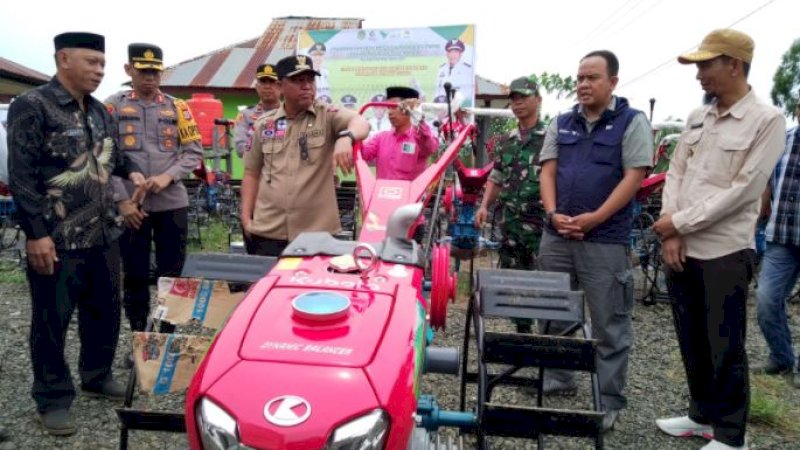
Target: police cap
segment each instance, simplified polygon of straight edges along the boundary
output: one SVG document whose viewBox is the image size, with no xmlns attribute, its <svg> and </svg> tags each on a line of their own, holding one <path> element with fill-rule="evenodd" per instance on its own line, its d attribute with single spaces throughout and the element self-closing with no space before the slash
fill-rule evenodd
<svg viewBox="0 0 800 450">
<path fill-rule="evenodd" d="M 133 43 L 128 46 L 128 56 L 129 62 L 135 69 L 142 70 L 150 69 L 153 70 L 163 70 L 163 53 L 161 48 L 153 44 L 141 43 Z"/>
<path fill-rule="evenodd" d="M 258 66 L 256 73 L 256 78 L 260 80 L 267 80 L 265 79 L 273 80 L 277 80 L 278 76 L 275 69 L 275 66 L 271 64 L 262 64 Z"/>
</svg>

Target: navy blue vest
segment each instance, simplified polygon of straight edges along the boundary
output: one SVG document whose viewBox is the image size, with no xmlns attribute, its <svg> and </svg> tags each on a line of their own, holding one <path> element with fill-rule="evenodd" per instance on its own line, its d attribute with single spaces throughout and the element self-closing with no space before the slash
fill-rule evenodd
<svg viewBox="0 0 800 450">
<path fill-rule="evenodd" d="M 558 149 L 556 188 L 557 188 L 557 213 L 573 216 L 596 210 L 603 204 L 623 178 L 624 170 L 622 159 L 622 141 L 625 132 L 634 117 L 639 111 L 629 107 L 626 98 L 616 97 L 616 105 L 614 110 L 605 110 L 591 132 L 587 132 L 586 119 L 578 113 L 578 105 L 569 113 L 560 115 L 557 119 L 558 131 L 557 139 Z M 584 240 L 594 242 L 628 244 L 632 221 L 632 200 L 605 222 L 599 225 L 584 236 Z"/>
</svg>

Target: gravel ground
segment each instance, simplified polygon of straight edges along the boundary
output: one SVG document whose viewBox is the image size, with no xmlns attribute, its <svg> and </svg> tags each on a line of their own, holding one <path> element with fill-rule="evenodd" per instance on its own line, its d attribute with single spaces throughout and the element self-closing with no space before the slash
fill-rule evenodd
<svg viewBox="0 0 800 450">
<path fill-rule="evenodd" d="M 37 422 L 34 404 L 29 395 L 31 379 L 28 345 L 30 303 L 26 283 L 7 284 L 0 283 L 0 425 L 9 437 L 7 441 L 0 443 L 0 450 L 23 449 L 116 449 L 119 441 L 118 423 L 113 409 L 118 403 L 78 395 L 72 409 L 79 426 L 77 435 L 64 438 L 52 437 L 43 432 Z M 653 422 L 658 417 L 684 414 L 687 401 L 687 391 L 668 305 L 643 306 L 637 303 L 634 313 L 635 342 L 631 357 L 628 386 L 629 408 L 623 412 L 614 430 L 606 435 L 606 449 L 697 449 L 703 445 L 702 439 L 697 438 L 686 440 L 671 438 L 658 432 Z M 795 436 L 782 435 L 774 428 L 754 425 L 749 428 L 752 449 L 798 449 L 800 445 L 795 440 L 800 433 L 800 425 Z M 131 432 L 130 449 L 187 449 L 185 436 L 165 433 Z M 423 384 L 422 391 L 434 394 L 444 408 L 456 408 L 458 403 L 457 379 L 451 376 L 427 375 Z M 436 345 L 461 345 L 466 304 L 462 301 L 450 307 L 447 331 L 437 334 Z M 751 298 L 748 345 L 751 364 L 764 362 L 767 354 L 766 346 L 755 322 Z M 574 398 L 545 398 L 546 405 L 559 407 L 588 408 L 590 404 L 590 390 L 587 376 L 581 376 L 579 395 Z M 136 399 L 135 406 L 149 409 L 182 410 L 182 396 L 165 397 L 142 397 Z M 572 449 L 593 448 L 587 440 L 546 437 L 546 447 L 553 449 Z M 499 401 L 520 404 L 532 404 L 533 398 L 516 389 L 498 388 L 495 398 Z M 67 359 L 76 374 L 78 343 L 74 322 L 68 334 Z M 130 344 L 128 327 L 124 324 L 115 373 L 123 381 L 128 373 L 121 368 L 121 357 Z M 520 440 L 492 441 L 494 448 L 505 449 L 535 448 L 535 442 Z M 780 394 L 797 411 L 800 407 L 800 390 L 781 386 Z M 790 307 L 792 329 L 796 340 L 800 334 L 800 305 L 793 303 Z M 490 327 L 509 327 L 504 321 L 494 321 Z M 469 403 L 474 404 L 474 388 L 472 391 Z"/>
</svg>

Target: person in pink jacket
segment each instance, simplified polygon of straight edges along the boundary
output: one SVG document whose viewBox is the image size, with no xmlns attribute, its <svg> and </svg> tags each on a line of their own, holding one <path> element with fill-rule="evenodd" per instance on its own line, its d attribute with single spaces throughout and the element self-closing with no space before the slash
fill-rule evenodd
<svg viewBox="0 0 800 450">
<path fill-rule="evenodd" d="M 397 108 L 390 108 L 388 114 L 393 129 L 376 134 L 365 142 L 361 150 L 363 158 L 367 161 L 375 161 L 378 179 L 407 180 L 414 180 L 426 167 L 427 158 L 438 148 L 438 140 L 424 120 L 419 121 L 418 125 L 413 124 L 409 111 L 419 102 L 419 93 L 414 89 L 406 87 L 387 87 L 386 92 L 387 101 L 399 103 Z"/>
</svg>

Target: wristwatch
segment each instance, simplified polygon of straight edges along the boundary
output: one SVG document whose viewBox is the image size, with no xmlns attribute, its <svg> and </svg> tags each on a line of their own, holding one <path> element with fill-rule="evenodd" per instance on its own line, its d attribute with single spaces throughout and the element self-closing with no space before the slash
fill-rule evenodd
<svg viewBox="0 0 800 450">
<path fill-rule="evenodd" d="M 346 137 L 350 138 L 351 142 L 351 145 L 355 145 L 356 139 L 352 131 L 348 129 L 347 129 L 340 131 L 337 135 L 337 140 L 341 138 Z"/>
<path fill-rule="evenodd" d="M 556 214 L 557 211 L 555 209 L 546 212 L 546 224 L 551 224 L 552 218 L 554 214 Z"/>
</svg>

